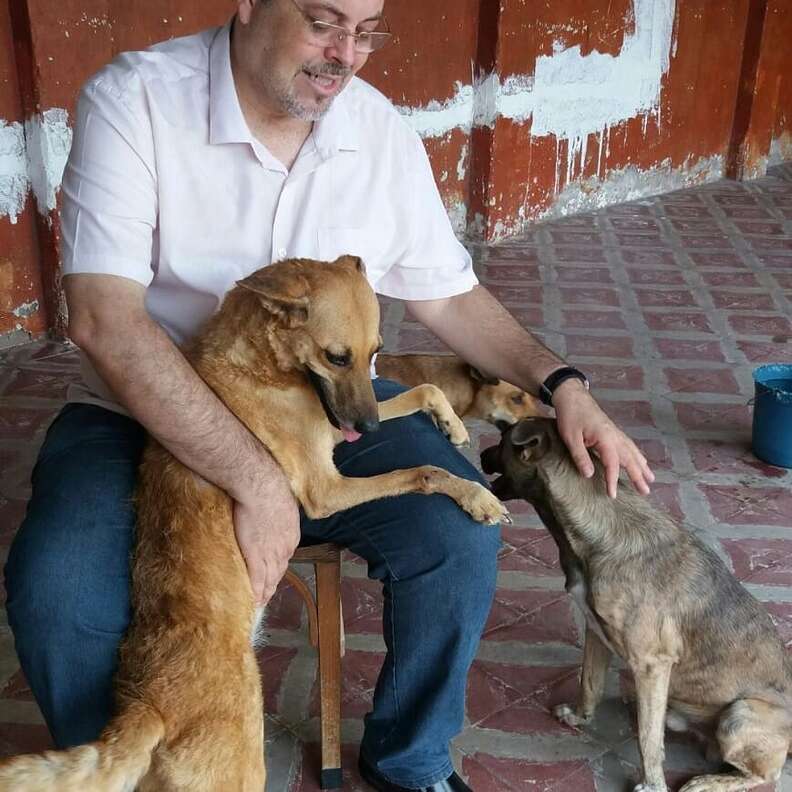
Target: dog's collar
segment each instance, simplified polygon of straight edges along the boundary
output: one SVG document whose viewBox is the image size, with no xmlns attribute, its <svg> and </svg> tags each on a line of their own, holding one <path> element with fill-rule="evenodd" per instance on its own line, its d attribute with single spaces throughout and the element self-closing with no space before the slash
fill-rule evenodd
<svg viewBox="0 0 792 792">
<path fill-rule="evenodd" d="M 309 379 L 314 390 L 318 396 L 327 417 L 332 426 L 340 431 L 340 425 L 331 408 L 327 400 L 324 387 L 325 379 L 310 368 L 308 366 L 306 369 Z"/>
</svg>

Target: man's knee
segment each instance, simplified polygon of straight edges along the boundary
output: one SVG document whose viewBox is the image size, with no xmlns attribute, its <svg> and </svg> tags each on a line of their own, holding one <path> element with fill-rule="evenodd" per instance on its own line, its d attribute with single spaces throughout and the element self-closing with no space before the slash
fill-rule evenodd
<svg viewBox="0 0 792 792">
<path fill-rule="evenodd" d="M 415 564 L 414 574 L 431 571 L 440 579 L 448 580 L 446 590 L 464 597 L 466 592 L 473 591 L 489 596 L 494 588 L 497 571 L 497 557 L 501 547 L 500 526 L 487 525 L 476 522 L 449 497 L 442 495 L 414 495 L 405 497 L 411 500 L 410 521 L 413 526 L 412 542 L 416 546 L 411 558 Z"/>
</svg>

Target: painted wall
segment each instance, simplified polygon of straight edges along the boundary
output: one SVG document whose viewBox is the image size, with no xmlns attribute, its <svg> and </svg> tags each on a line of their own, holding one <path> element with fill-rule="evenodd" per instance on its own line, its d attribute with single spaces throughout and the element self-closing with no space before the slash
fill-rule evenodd
<svg viewBox="0 0 792 792">
<path fill-rule="evenodd" d="M 503 238 L 544 217 L 565 214 L 726 176 L 736 178 L 761 176 L 769 163 L 792 157 L 792 7 L 788 0 L 439 0 L 390 0 L 386 10 L 396 36 L 392 45 L 374 56 L 362 74 L 390 97 L 424 138 L 444 200 L 457 232 L 489 239 Z M 234 9 L 234 0 L 29 0 L 0 0 L 0 345 L 18 343 L 47 329 L 62 332 L 65 316 L 59 282 L 57 196 L 69 145 L 75 96 L 84 79 L 119 52 L 223 22 Z"/>
</svg>

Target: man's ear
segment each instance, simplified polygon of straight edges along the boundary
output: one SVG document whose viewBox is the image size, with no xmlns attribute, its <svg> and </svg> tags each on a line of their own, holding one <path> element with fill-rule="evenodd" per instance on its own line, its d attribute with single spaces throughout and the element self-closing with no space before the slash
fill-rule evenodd
<svg viewBox="0 0 792 792">
<path fill-rule="evenodd" d="M 292 328 L 305 323 L 308 317 L 310 287 L 308 281 L 302 274 L 298 262 L 283 261 L 257 270 L 243 280 L 237 281 L 237 285 L 258 295 L 265 308 L 284 322 L 288 327 Z"/>
<path fill-rule="evenodd" d="M 499 384 L 500 380 L 496 377 L 484 374 L 475 367 L 469 364 L 469 374 L 472 379 L 482 384 L 495 385 Z"/>
</svg>

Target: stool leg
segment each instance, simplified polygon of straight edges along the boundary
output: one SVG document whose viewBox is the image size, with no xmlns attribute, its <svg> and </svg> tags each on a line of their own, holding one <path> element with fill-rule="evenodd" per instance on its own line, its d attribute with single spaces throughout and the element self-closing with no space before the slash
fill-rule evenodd
<svg viewBox="0 0 792 792">
<path fill-rule="evenodd" d="M 340 743 L 340 692 L 341 682 L 340 563 L 316 563 L 316 598 L 318 611 L 321 733 L 322 767 L 320 785 L 322 789 L 336 789 L 342 786 Z"/>
</svg>

